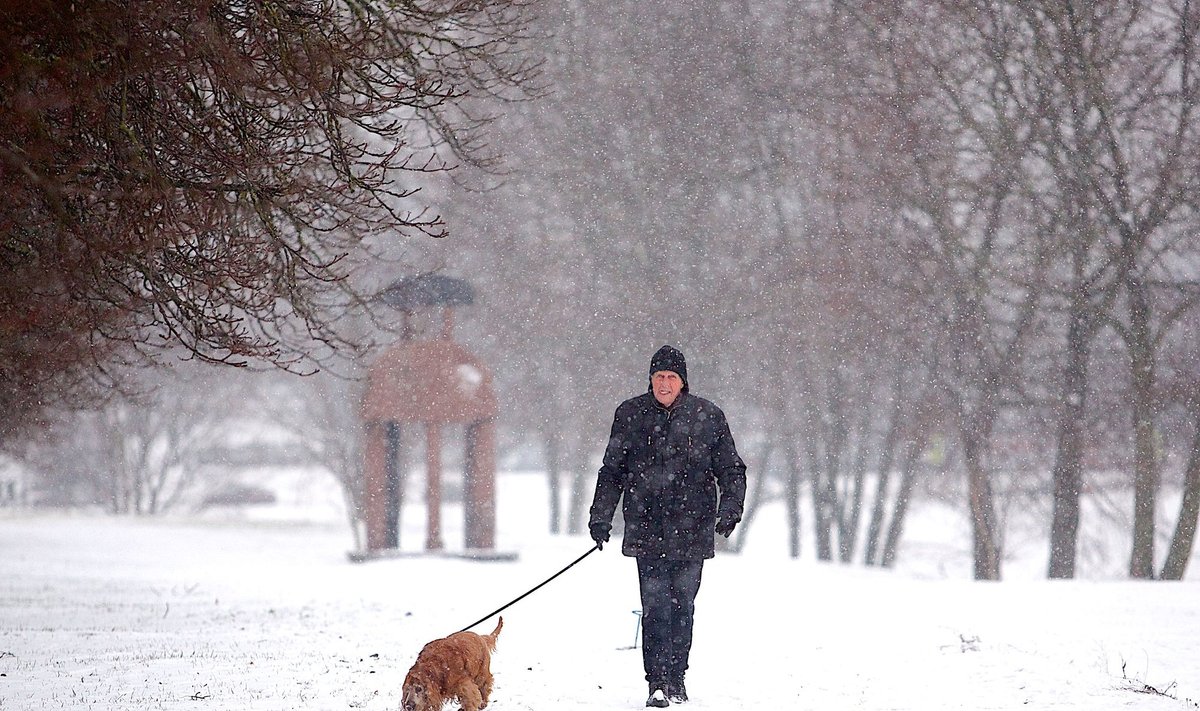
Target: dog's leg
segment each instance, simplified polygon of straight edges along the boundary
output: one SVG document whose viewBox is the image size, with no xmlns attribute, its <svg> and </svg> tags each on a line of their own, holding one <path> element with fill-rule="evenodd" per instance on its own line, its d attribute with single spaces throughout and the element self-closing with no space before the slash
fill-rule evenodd
<svg viewBox="0 0 1200 711">
<path fill-rule="evenodd" d="M 460 702 L 462 711 L 480 711 L 486 704 L 481 694 L 479 687 L 471 680 L 464 680 L 460 685 L 457 691 L 457 695 Z"/>
<path fill-rule="evenodd" d="M 484 676 L 483 683 L 479 685 L 480 687 L 482 703 L 480 707 L 481 709 L 487 706 L 493 687 L 494 677 L 488 672 L 485 678 Z"/>
</svg>

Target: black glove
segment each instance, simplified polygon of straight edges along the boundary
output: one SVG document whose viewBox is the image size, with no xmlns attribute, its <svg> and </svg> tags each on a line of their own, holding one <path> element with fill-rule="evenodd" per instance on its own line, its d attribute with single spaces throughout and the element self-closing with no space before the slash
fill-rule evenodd
<svg viewBox="0 0 1200 711">
<path fill-rule="evenodd" d="M 610 537 L 611 523 L 599 521 L 594 521 L 589 524 L 590 535 L 592 539 L 596 544 L 598 549 L 602 551 L 604 542 L 609 541 Z"/>
<path fill-rule="evenodd" d="M 715 526 L 715 532 L 727 538 L 731 535 L 739 519 L 733 517 L 728 515 L 723 514 L 719 516 Z"/>
</svg>

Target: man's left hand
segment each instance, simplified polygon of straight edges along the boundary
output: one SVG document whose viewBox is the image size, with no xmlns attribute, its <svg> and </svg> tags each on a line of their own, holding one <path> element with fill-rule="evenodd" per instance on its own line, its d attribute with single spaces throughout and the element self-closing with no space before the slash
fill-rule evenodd
<svg viewBox="0 0 1200 711">
<path fill-rule="evenodd" d="M 737 523 L 734 519 L 722 516 L 717 519 L 715 530 L 716 533 L 727 538 L 731 535 Z"/>
</svg>

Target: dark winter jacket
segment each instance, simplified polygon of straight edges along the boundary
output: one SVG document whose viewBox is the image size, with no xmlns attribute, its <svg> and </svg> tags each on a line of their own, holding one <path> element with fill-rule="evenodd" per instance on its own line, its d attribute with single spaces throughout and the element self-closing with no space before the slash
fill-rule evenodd
<svg viewBox="0 0 1200 711">
<path fill-rule="evenodd" d="M 622 402 L 616 412 L 590 512 L 590 528 L 608 530 L 618 502 L 622 499 L 625 528 L 622 551 L 626 556 L 694 560 L 714 557 L 714 527 L 719 515 L 731 524 L 741 520 L 746 486 L 745 465 L 738 454 L 723 411 L 709 401 L 682 391 L 670 409 L 662 407 L 649 392 Z"/>
</svg>

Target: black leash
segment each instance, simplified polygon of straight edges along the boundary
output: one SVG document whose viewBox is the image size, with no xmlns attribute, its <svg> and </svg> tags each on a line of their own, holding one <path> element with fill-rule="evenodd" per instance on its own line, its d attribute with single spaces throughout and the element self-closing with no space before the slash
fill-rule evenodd
<svg viewBox="0 0 1200 711">
<path fill-rule="evenodd" d="M 599 544 L 595 545 L 585 553 L 538 585 L 501 607 L 495 610 L 476 621 L 465 627 L 461 631 L 466 631 L 515 604 L 547 584 L 580 562 L 589 555 L 599 549 Z"/>
</svg>

